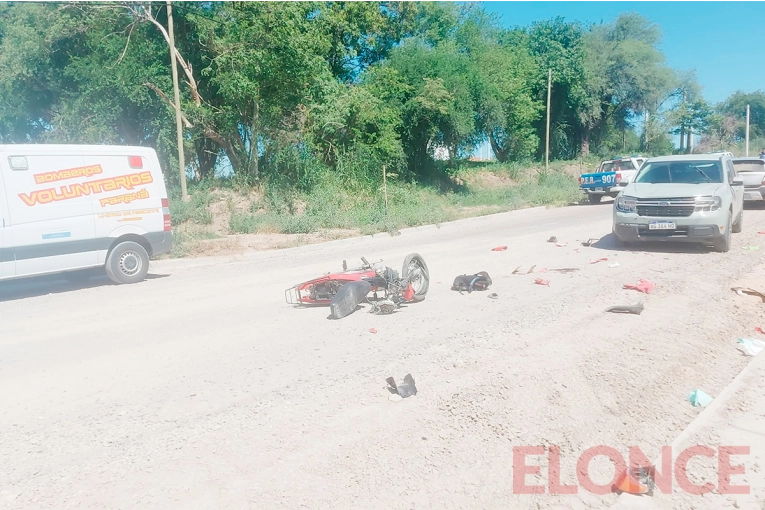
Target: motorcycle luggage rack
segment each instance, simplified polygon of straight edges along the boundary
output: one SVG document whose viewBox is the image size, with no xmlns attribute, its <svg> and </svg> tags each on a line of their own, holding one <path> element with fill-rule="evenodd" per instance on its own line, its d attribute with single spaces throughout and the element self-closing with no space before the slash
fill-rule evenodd
<svg viewBox="0 0 765 510">
<path fill-rule="evenodd" d="M 298 305 L 299 304 L 303 304 L 302 300 L 302 296 L 298 287 L 300 286 L 295 286 L 285 290 L 285 299 L 288 304 Z"/>
</svg>

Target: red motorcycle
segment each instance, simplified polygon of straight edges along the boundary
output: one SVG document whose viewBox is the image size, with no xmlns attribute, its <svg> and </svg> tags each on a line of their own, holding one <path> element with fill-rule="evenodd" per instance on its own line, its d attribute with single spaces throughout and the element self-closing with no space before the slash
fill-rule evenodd
<svg viewBox="0 0 765 510">
<path fill-rule="evenodd" d="M 411 253 L 404 259 L 401 275 L 390 267 L 371 264 L 362 256 L 362 267 L 349 269 L 344 259 L 342 273 L 329 273 L 325 275 L 294 286 L 285 291 L 285 298 L 288 304 L 330 306 L 330 318 L 339 319 L 353 313 L 364 299 L 371 305 L 370 312 L 381 314 L 393 313 L 402 303 L 419 302 L 425 299 L 429 286 L 429 271 L 422 257 L 416 253 Z M 367 295 L 373 294 L 371 300 Z M 383 293 L 381 298 L 377 293 Z"/>
</svg>

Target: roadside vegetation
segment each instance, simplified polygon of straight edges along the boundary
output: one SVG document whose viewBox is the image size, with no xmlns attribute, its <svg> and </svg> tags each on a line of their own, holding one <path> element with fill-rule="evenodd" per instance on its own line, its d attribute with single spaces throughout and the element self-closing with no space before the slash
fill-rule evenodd
<svg viewBox="0 0 765 510">
<path fill-rule="evenodd" d="M 730 150 L 741 153 L 746 105 L 751 104 L 750 154 L 757 154 L 765 136 L 765 92 L 738 92 L 717 106 L 706 102 L 693 70 L 669 68 L 659 48 L 662 32 L 657 24 L 632 12 L 596 25 L 556 17 L 523 27 L 504 27 L 477 4 L 449 2 L 186 2 L 174 4 L 173 20 L 180 89 L 185 169 L 191 201 L 182 202 L 170 63 L 167 5 L 154 2 L 7 3 L 0 5 L 0 90 L 5 101 L 0 109 L 0 143 L 76 143 L 144 145 L 157 149 L 172 197 L 172 213 L 178 236 L 177 256 L 196 252 L 194 246 L 236 235 L 276 233 L 291 236 L 337 236 L 379 232 L 529 206 L 577 202 L 576 178 L 580 170 L 594 168 L 599 159 L 638 153 L 647 155 L 706 150 Z M 544 173 L 548 71 L 551 75 L 550 173 Z M 495 163 L 476 162 L 474 156 L 490 145 Z"/>
</svg>

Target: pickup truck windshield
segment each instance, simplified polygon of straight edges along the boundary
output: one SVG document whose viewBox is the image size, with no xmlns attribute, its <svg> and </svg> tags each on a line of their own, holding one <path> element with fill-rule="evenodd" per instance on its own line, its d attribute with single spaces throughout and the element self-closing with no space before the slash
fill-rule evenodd
<svg viewBox="0 0 765 510">
<path fill-rule="evenodd" d="M 650 183 L 654 184 L 675 183 L 690 184 L 713 183 L 723 183 L 723 173 L 721 170 L 720 163 L 716 161 L 683 161 L 681 162 L 666 162 L 646 163 L 636 177 L 634 182 L 639 183 Z"/>
</svg>

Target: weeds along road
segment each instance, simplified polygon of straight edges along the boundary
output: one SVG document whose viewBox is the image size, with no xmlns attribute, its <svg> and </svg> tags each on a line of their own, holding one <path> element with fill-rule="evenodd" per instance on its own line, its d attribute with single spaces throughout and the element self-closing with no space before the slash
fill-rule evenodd
<svg viewBox="0 0 765 510">
<path fill-rule="evenodd" d="M 417 230 L 258 254 L 243 262 L 157 265 L 150 280 L 131 286 L 93 285 L 80 289 L 61 282 L 3 285 L 1 290 L 0 413 L 0 508 L 8 508 L 500 508 L 600 508 L 616 502 L 616 495 L 597 496 L 584 491 L 568 496 L 514 494 L 512 446 L 561 446 L 561 483 L 576 483 L 575 466 L 579 453 L 592 446 L 607 445 L 625 453 L 636 444 L 652 459 L 700 412 L 684 399 L 696 387 L 714 396 L 726 386 L 748 361 L 734 348 L 737 337 L 749 336 L 763 316 L 758 298 L 733 294 L 732 284 L 765 289 L 765 279 L 756 271 L 765 252 L 742 249 L 761 244 L 765 210 L 746 210 L 744 228 L 728 254 L 664 246 L 617 251 L 611 247 L 611 204 L 596 206 L 525 210 Z M 409 252 L 420 252 L 430 268 L 431 282 L 427 299 L 388 316 L 375 316 L 362 310 L 338 321 L 327 320 L 328 308 L 301 309 L 285 304 L 284 289 L 366 256 L 371 261 L 381 258 L 397 270 Z M 449 289 L 454 276 L 486 270 L 495 281 L 489 291 L 462 295 Z M 413 374 L 419 394 L 397 402 L 389 400 L 385 379 Z M 641 316 L 603 313 L 608 306 L 644 301 L 645 309 Z M 525 272 L 529 267 L 578 268 L 577 272 L 510 275 L 517 265 Z M 612 466 L 605 460 L 589 467 L 594 482 L 608 483 Z M 650 296 L 621 288 L 641 277 L 657 283 Z M 530 456 L 526 463 L 543 465 L 541 477 L 527 476 L 526 484 L 547 483 L 546 460 Z M 602 238 L 593 247 L 580 246 L 587 238 Z M 550 281 L 549 287 L 532 283 L 540 276 Z M 545 242 L 554 234 L 565 247 Z M 491 248 L 508 244 L 508 251 L 492 252 Z"/>
</svg>

